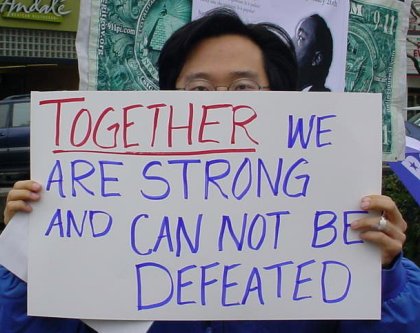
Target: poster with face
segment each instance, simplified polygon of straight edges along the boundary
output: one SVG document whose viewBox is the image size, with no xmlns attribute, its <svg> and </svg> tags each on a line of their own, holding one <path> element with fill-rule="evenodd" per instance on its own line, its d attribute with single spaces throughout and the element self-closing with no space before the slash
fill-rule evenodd
<svg viewBox="0 0 420 333">
<path fill-rule="evenodd" d="M 217 7 L 224 6 L 234 9 L 246 22 L 253 23 L 268 22 L 276 24 L 285 29 L 292 39 L 295 47 L 299 70 L 298 89 L 305 91 L 344 91 L 347 44 L 349 1 L 321 0 L 304 0 L 260 1 L 256 0 L 246 1 L 225 0 L 217 1 L 194 0 L 192 8 L 192 20 Z"/>
</svg>

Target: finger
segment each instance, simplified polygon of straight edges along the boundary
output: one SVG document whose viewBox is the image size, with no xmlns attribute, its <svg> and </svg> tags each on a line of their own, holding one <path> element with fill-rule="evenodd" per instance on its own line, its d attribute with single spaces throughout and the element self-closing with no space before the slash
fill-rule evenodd
<svg viewBox="0 0 420 333">
<path fill-rule="evenodd" d="M 34 181 L 30 180 L 26 180 L 24 181 L 19 181 L 15 183 L 12 189 L 8 194 L 6 201 L 21 200 L 30 200 L 34 201 L 39 199 L 39 194 L 38 194 L 41 190 L 42 188 L 40 184 Z"/>
<path fill-rule="evenodd" d="M 381 249 L 382 259 L 382 265 L 389 265 L 398 254 L 402 252 L 403 242 L 395 239 L 390 238 L 389 236 L 382 232 L 371 231 L 367 231 L 360 234 L 360 238 L 365 241 L 372 243 L 379 247 Z"/>
<path fill-rule="evenodd" d="M 383 212 L 383 214 L 389 221 L 391 223 L 397 226 L 401 231 L 405 232 L 407 228 L 407 224 L 403 218 L 397 206 L 393 200 L 389 197 L 381 195 L 371 195 L 363 198 L 361 204 L 362 209 L 369 210 L 375 210 L 379 212 Z"/>
<path fill-rule="evenodd" d="M 40 184 L 32 180 L 22 180 L 24 181 L 19 181 L 14 184 L 13 189 L 22 189 L 29 190 L 35 192 L 39 192 L 41 189 L 42 188 Z"/>
<path fill-rule="evenodd" d="M 374 216 L 369 216 L 353 221 L 351 227 L 353 230 L 361 232 L 366 232 L 370 231 L 374 232 L 383 233 L 387 235 L 391 238 L 399 241 L 404 242 L 406 238 L 406 236 L 400 228 L 396 226 L 391 223 L 387 223 L 386 227 L 382 230 L 378 230 L 379 222 L 380 217 Z"/>
<path fill-rule="evenodd" d="M 28 212 L 33 210 L 28 202 L 38 201 L 40 198 L 40 192 L 42 188 L 40 184 L 34 181 L 30 180 L 26 180 L 24 181 L 19 181 L 15 183 L 12 189 L 8 194 L 6 199 L 6 203 L 4 211 L 4 223 L 7 224 L 11 220 L 15 213 L 19 211 Z"/>
<path fill-rule="evenodd" d="M 40 196 L 40 194 L 27 190 L 22 189 L 20 190 L 11 190 L 8 195 L 6 201 L 7 202 L 23 200 L 26 201 L 35 201 L 39 200 Z"/>
<path fill-rule="evenodd" d="M 7 225 L 15 214 L 15 213 L 19 211 L 25 212 L 29 212 L 33 211 L 31 205 L 26 202 L 22 200 L 17 200 L 19 201 L 10 201 L 6 203 L 6 205 L 4 213 L 4 224 Z"/>
</svg>

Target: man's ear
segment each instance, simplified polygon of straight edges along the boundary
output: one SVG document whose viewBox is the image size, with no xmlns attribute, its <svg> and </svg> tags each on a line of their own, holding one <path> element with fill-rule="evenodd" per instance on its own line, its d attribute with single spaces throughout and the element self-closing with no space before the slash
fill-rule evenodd
<svg viewBox="0 0 420 333">
<path fill-rule="evenodd" d="M 316 51 L 313 57 L 312 62 L 312 66 L 320 66 L 323 61 L 323 55 L 321 51 Z"/>
</svg>

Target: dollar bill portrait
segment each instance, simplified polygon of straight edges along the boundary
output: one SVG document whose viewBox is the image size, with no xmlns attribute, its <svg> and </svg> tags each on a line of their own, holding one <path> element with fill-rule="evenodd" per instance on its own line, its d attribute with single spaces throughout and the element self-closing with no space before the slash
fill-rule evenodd
<svg viewBox="0 0 420 333">
<path fill-rule="evenodd" d="M 293 41 L 295 46 L 298 65 L 298 86 L 299 90 L 308 91 L 330 91 L 330 88 L 326 87 L 325 83 L 328 76 L 333 57 L 333 38 L 329 27 L 324 19 L 318 14 L 314 14 L 299 21 L 296 27 L 295 34 Z"/>
</svg>

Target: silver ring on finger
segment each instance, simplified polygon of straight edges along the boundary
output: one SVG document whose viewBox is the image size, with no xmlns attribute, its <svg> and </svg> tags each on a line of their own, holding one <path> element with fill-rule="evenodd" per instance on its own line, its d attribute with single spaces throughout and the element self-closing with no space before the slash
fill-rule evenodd
<svg viewBox="0 0 420 333">
<path fill-rule="evenodd" d="M 387 226 L 389 221 L 383 216 L 382 215 L 377 225 L 376 226 L 377 231 L 379 231 L 384 232 L 387 228 Z"/>
</svg>

